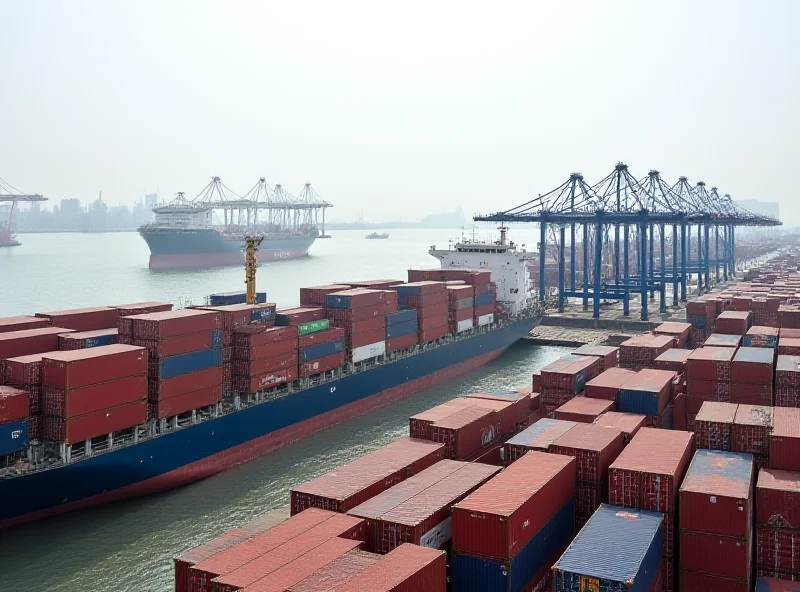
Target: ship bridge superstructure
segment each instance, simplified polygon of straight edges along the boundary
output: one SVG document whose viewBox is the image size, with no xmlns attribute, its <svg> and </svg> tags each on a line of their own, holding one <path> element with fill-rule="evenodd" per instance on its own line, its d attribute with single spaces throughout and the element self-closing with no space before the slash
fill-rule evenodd
<svg viewBox="0 0 800 592">
<path fill-rule="evenodd" d="M 567 298 L 582 298 L 584 309 L 592 301 L 594 318 L 599 318 L 601 300 L 622 300 L 624 313 L 629 315 L 629 301 L 632 294 L 641 295 L 641 320 L 648 320 L 648 300 L 660 294 L 660 311 L 666 312 L 668 286 L 672 288 L 673 306 L 687 299 L 687 284 L 690 274 L 697 277 L 697 294 L 704 294 L 715 284 L 734 275 L 738 253 L 734 236 L 737 228 L 779 226 L 780 220 L 755 214 L 734 203 L 728 194 L 722 198 L 715 186 L 710 191 L 702 180 L 692 185 L 684 175 L 674 185 L 669 185 L 654 168 L 641 178 L 634 177 L 625 163 L 619 162 L 608 175 L 595 184 L 588 184 L 581 173 L 572 173 L 568 179 L 553 190 L 512 208 L 491 214 L 475 216 L 474 220 L 507 223 L 534 223 L 540 225 L 538 297 L 543 303 L 547 298 L 546 267 L 548 252 L 558 267 L 557 283 L 558 309 L 562 312 Z"/>
</svg>

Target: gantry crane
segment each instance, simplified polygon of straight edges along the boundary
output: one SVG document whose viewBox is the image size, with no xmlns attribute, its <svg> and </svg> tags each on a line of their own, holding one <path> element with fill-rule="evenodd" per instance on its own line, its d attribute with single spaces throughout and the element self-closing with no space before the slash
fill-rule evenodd
<svg viewBox="0 0 800 592">
<path fill-rule="evenodd" d="M 0 221 L 0 247 L 15 246 L 21 245 L 15 238 L 12 233 L 13 226 L 12 221 L 17 202 L 42 202 L 48 199 L 39 194 L 24 194 L 0 178 L 0 202 L 11 202 L 11 208 L 7 222 Z"/>
</svg>

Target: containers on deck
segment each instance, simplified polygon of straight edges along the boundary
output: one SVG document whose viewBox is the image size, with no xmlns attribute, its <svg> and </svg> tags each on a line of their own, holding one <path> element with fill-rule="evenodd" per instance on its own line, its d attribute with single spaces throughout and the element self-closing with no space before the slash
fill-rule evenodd
<svg viewBox="0 0 800 592">
<path fill-rule="evenodd" d="M 682 375 L 686 373 L 688 359 L 693 350 L 685 349 L 672 348 L 657 357 L 653 363 L 653 368 L 672 371 Z"/>
<path fill-rule="evenodd" d="M 577 396 L 556 409 L 552 415 L 555 419 L 579 422 L 580 423 L 593 423 L 600 415 L 615 409 L 615 402 L 602 399 L 590 398 L 582 396 Z"/>
<path fill-rule="evenodd" d="M 622 412 L 637 413 L 652 416 L 659 416 L 671 401 L 671 385 L 676 376 L 674 372 L 665 370 L 644 369 L 628 379 L 619 391 L 617 409 Z"/>
<path fill-rule="evenodd" d="M 95 330 L 94 331 L 76 332 L 59 335 L 59 350 L 69 350 L 82 349 L 106 345 L 110 345 L 118 343 L 118 331 L 116 327 L 115 328 Z"/>
<path fill-rule="evenodd" d="M 737 452 L 752 454 L 756 469 L 768 465 L 769 439 L 773 424 L 773 407 L 740 404 L 737 409 L 732 429 L 732 451 Z"/>
<path fill-rule="evenodd" d="M 296 326 L 274 327 L 263 325 L 250 325 L 234 329 L 233 334 L 233 391 L 242 394 L 250 394 L 295 380 L 298 375 L 298 331 Z"/>
<path fill-rule="evenodd" d="M 741 344 L 742 339 L 741 335 L 731 334 L 713 333 L 707 337 L 703 344 L 703 347 L 717 347 L 738 348 Z"/>
<path fill-rule="evenodd" d="M 69 328 L 48 326 L 46 327 L 4 333 L 0 333 L 0 359 L 30 355 L 59 350 L 59 335 L 73 331 Z"/>
<path fill-rule="evenodd" d="M 573 355 L 596 357 L 600 358 L 601 362 L 600 371 L 602 372 L 617 365 L 619 354 L 619 348 L 611 346 L 588 345 L 584 345 L 573 351 Z"/>
<path fill-rule="evenodd" d="M 404 543 L 335 590 L 338 592 L 414 592 L 418 591 L 431 592 L 447 592 L 447 565 L 445 552 Z"/>
<path fill-rule="evenodd" d="M 112 328 L 116 327 L 120 314 L 118 309 L 110 307 L 93 307 L 91 308 L 75 309 L 41 313 L 36 313 L 36 316 L 47 319 L 52 326 L 62 327 L 76 331 L 89 331 Z"/>
<path fill-rule="evenodd" d="M 646 426 L 646 416 L 637 414 L 610 411 L 602 414 L 592 423 L 597 426 L 615 429 L 621 431 L 623 435 L 624 444 L 627 445 L 641 428 Z"/>
<path fill-rule="evenodd" d="M 577 422 L 543 418 L 504 443 L 504 457 L 507 463 L 512 463 L 525 455 L 528 451 L 535 450 L 543 452 L 548 452 L 552 444 L 560 437 L 576 426 Z"/>
<path fill-rule="evenodd" d="M 730 403 L 704 402 L 695 419 L 695 430 L 698 448 L 725 451 L 733 451 L 733 425 L 739 405 Z"/>
<path fill-rule="evenodd" d="M 0 333 L 3 333 L 34 329 L 45 327 L 49 325 L 49 319 L 39 317 L 20 315 L 22 316 L 4 317 L 0 317 Z"/>
<path fill-rule="evenodd" d="M 667 335 L 642 334 L 631 338 L 621 344 L 619 354 L 620 366 L 630 369 L 639 370 L 651 366 L 654 360 L 663 353 L 674 346 L 674 337 Z"/>
<path fill-rule="evenodd" d="M 542 396 L 542 404 L 546 416 L 551 417 L 554 410 L 562 405 L 584 390 L 587 382 L 595 378 L 600 373 L 601 359 L 594 357 L 570 355 L 560 359 L 546 366 L 541 370 Z"/>
</svg>

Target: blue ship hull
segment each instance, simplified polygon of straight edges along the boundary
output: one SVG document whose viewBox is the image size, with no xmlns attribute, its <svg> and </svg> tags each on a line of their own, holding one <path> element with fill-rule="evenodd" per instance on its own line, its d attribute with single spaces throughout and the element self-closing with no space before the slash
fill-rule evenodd
<svg viewBox="0 0 800 592">
<path fill-rule="evenodd" d="M 200 479 L 250 459 L 290 442 L 478 367 L 497 356 L 532 330 L 539 321 L 534 318 L 523 318 L 497 329 L 482 333 L 329 382 L 223 415 L 219 417 L 58 467 L 0 480 L 0 528 L 80 508 L 170 488 Z"/>
</svg>

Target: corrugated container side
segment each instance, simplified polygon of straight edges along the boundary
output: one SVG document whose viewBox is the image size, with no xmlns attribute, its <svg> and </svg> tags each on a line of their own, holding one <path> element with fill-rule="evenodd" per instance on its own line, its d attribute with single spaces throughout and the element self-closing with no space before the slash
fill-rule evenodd
<svg viewBox="0 0 800 592">
<path fill-rule="evenodd" d="M 29 396 L 27 392 L 13 387 L 0 385 L 0 423 L 12 422 L 22 420 L 27 418 L 29 414 Z"/>
<path fill-rule="evenodd" d="M 13 453 L 23 449 L 27 446 L 29 439 L 29 428 L 27 419 L 18 421 L 10 422 L 0 424 L 0 455 L 5 455 Z"/>
<path fill-rule="evenodd" d="M 49 319 L 31 316 L 23 316 L 4 317 L 0 318 L 0 333 L 5 333 L 17 331 L 42 328 L 49 325 Z"/>
<path fill-rule="evenodd" d="M 151 402 L 151 414 L 154 419 L 161 419 L 177 415 L 193 410 L 216 405 L 222 402 L 222 390 L 221 386 L 212 386 L 175 397 Z"/>
<path fill-rule="evenodd" d="M 408 544 L 400 546 L 335 591 L 338 592 L 445 592 L 447 588 L 447 564 L 445 552 Z"/>
<path fill-rule="evenodd" d="M 330 592 L 342 586 L 372 565 L 381 560 L 382 556 L 357 549 L 344 555 L 325 566 L 317 570 L 312 574 L 301 581 L 287 588 L 285 592 Z"/>
<path fill-rule="evenodd" d="M 766 527 L 756 527 L 755 545 L 757 559 L 756 563 L 758 568 L 776 570 L 800 575 L 800 530 L 789 530 Z"/>
<path fill-rule="evenodd" d="M 752 542 L 750 538 L 729 537 L 721 535 L 702 532 L 682 531 L 679 545 L 681 569 L 724 577 L 744 580 L 749 578 L 752 567 Z"/>
<path fill-rule="evenodd" d="M 578 424 L 574 422 L 546 418 L 540 419 L 505 443 L 505 460 L 510 463 L 521 457 L 530 450 L 549 451 L 550 446 L 561 436 Z"/>
<path fill-rule="evenodd" d="M 759 577 L 756 583 L 755 592 L 800 592 L 800 584 L 793 582 L 784 580 L 780 580 L 764 577 Z"/>
<path fill-rule="evenodd" d="M 771 469 L 764 468 L 759 471 L 757 484 L 755 505 L 756 511 L 756 525 L 800 530 L 800 472 Z"/>
<path fill-rule="evenodd" d="M 222 351 L 218 347 L 160 359 L 157 364 L 149 366 L 149 374 L 151 378 L 160 378 L 164 379 L 204 370 L 222 365 Z"/>
<path fill-rule="evenodd" d="M 57 389 L 50 387 L 42 387 L 42 409 L 45 414 L 68 418 L 84 415 L 103 409 L 116 407 L 147 398 L 147 380 L 145 375 L 139 375 L 99 384 L 73 389 Z"/>
<path fill-rule="evenodd" d="M 119 344 L 81 350 L 58 352 L 50 352 L 47 356 L 43 356 L 41 369 L 43 386 L 66 389 L 82 387 L 107 382 L 126 377 L 143 374 L 147 371 L 147 349 L 128 345 Z"/>
<path fill-rule="evenodd" d="M 577 480 L 587 483 L 601 484 L 606 480 L 608 468 L 623 450 L 623 437 L 621 431 L 590 425 L 579 424 L 553 442 L 549 452 L 573 456 L 577 459 Z"/>
<path fill-rule="evenodd" d="M 152 400 L 157 400 L 166 399 L 186 394 L 207 387 L 222 384 L 223 376 L 223 370 L 221 366 L 166 379 L 153 379 L 148 381 L 148 397 Z"/>
<path fill-rule="evenodd" d="M 144 423 L 147 419 L 147 409 L 146 400 L 142 400 L 111 408 L 104 409 L 82 416 L 66 419 L 54 416 L 44 416 L 44 433 L 45 439 L 57 442 L 65 442 L 69 444 L 74 444 L 89 439 L 136 426 Z"/>
<path fill-rule="evenodd" d="M 800 471 L 800 408 L 774 407 L 773 427 L 770 439 L 770 450 L 769 455 L 771 467 L 777 469 Z"/>
<path fill-rule="evenodd" d="M 683 592 L 701 591 L 704 592 L 751 592 L 751 586 L 750 580 L 739 580 L 686 571 L 681 570 L 679 580 L 679 589 Z"/>
</svg>

